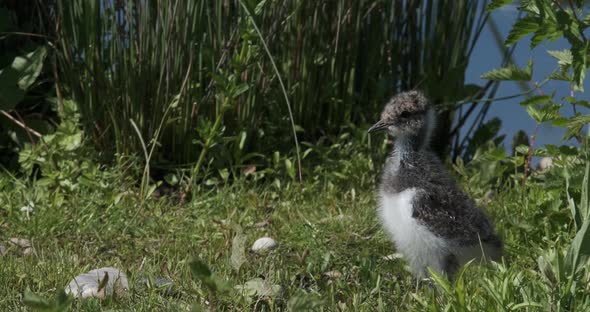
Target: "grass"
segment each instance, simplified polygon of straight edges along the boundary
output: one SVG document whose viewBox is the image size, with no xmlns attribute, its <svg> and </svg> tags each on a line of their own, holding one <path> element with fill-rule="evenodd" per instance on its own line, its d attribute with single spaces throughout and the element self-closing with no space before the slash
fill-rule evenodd
<svg viewBox="0 0 590 312">
<path fill-rule="evenodd" d="M 101 267 L 114 266 L 129 274 L 131 288 L 127 295 L 118 299 L 91 299 L 74 301 L 72 311 L 130 310 L 139 311 L 165 311 L 188 310 L 194 305 L 217 310 L 255 310 L 392 311 L 443 310 L 448 307 L 452 311 L 495 311 L 519 308 L 526 311 L 555 310 L 549 308 L 573 305 L 559 302 L 556 290 L 548 286 L 543 274 L 537 268 L 537 258 L 553 248 L 566 245 L 572 236 L 569 210 L 561 199 L 565 195 L 547 187 L 541 178 L 549 177 L 559 186 L 558 176 L 546 174 L 533 179 L 526 190 L 508 183 L 503 186 L 474 180 L 478 175 L 470 174 L 461 178 L 470 194 L 482 202 L 487 190 L 496 187 L 496 196 L 484 207 L 493 216 L 506 244 L 505 263 L 486 266 L 470 266 L 454 285 L 418 286 L 402 260 L 386 260 L 396 250 L 376 221 L 374 183 L 369 178 L 378 175 L 369 157 L 352 159 L 332 169 L 340 170 L 349 165 L 347 174 L 354 178 L 326 184 L 320 172 L 302 184 L 282 179 L 280 183 L 256 182 L 249 178 L 213 188 L 199 188 L 181 208 L 175 195 L 148 199 L 141 205 L 137 181 L 129 177 L 141 175 L 134 161 L 121 162 L 116 168 L 103 168 L 85 160 L 80 171 L 68 177 L 74 184 L 35 183 L 5 173 L 0 176 L 0 240 L 5 241 L 12 236 L 30 239 L 36 251 L 30 256 L 25 256 L 15 247 L 10 247 L 7 255 L 3 256 L 0 274 L 0 311 L 28 310 L 22 303 L 23 292 L 30 291 L 50 299 L 77 274 Z M 247 250 L 258 237 L 271 236 L 280 244 L 277 249 L 262 255 L 245 251 L 245 261 L 238 271 L 232 264 L 232 253 L 240 256 L 241 251 L 231 250 L 235 240 L 244 240 Z M 190 262 L 200 258 L 211 270 L 217 283 L 226 285 L 224 292 L 212 292 L 192 274 Z M 276 287 L 271 297 L 255 297 L 238 288 L 257 277 Z M 173 294 L 167 294 L 160 289 L 140 287 L 133 282 L 142 277 L 165 278 L 173 281 Z M 574 306 L 581 305 L 589 286 L 582 285 L 580 298 L 575 297 Z M 35 204 L 34 212 L 29 215 L 19 209 L 31 201 Z M 63 160 L 61 170 L 74 164 Z M 268 220 L 264 228 L 255 225 Z"/>
<path fill-rule="evenodd" d="M 464 86 L 464 74 L 472 49 L 486 20 L 485 1 L 409 1 L 405 2 L 377 1 L 297 1 L 235 0 L 220 2 L 175 0 L 166 2 L 133 0 L 124 3 L 117 1 L 56 0 L 43 2 L 41 11 L 56 13 L 45 20 L 51 40 L 57 94 L 78 102 L 83 117 L 82 124 L 105 159 L 112 160 L 117 153 L 141 153 L 141 142 L 130 120 L 134 120 L 144 140 L 153 139 L 161 144 L 154 151 L 152 164 L 167 168 L 180 165 L 189 166 L 201 159 L 204 142 L 214 121 L 221 120 L 219 137 L 230 137 L 245 132 L 247 136 L 246 152 L 271 152 L 291 149 L 293 129 L 306 129 L 297 134 L 302 140 L 315 141 L 326 133 L 339 133 L 343 125 L 373 122 L 387 97 L 402 90 L 421 88 L 431 95 L 437 105 L 486 93 L 490 87 Z M 447 149 L 453 120 L 471 115 L 456 109 L 443 110 L 440 135 L 441 152 Z M 218 98 L 227 96 L 234 83 L 245 88 L 227 101 Z M 277 149 L 267 150 L 271 139 Z M 231 165 L 242 165 L 241 159 Z"/>
</svg>

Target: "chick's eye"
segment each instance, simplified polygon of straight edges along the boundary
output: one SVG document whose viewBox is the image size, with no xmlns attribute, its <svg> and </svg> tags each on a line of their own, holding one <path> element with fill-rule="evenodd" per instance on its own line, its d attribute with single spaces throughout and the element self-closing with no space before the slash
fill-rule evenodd
<svg viewBox="0 0 590 312">
<path fill-rule="evenodd" d="M 409 118 L 411 115 L 411 113 L 409 112 L 402 112 L 399 117 L 405 119 L 405 118 Z"/>
</svg>

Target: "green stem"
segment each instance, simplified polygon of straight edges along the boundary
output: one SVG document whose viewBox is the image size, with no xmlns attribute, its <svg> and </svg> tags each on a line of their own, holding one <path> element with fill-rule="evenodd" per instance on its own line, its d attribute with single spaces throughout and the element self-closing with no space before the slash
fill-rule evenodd
<svg viewBox="0 0 590 312">
<path fill-rule="evenodd" d="M 198 158 L 197 162 L 193 168 L 191 176 L 186 186 L 181 198 L 179 206 L 182 206 L 185 198 L 193 182 L 194 178 L 198 174 L 200 169 L 203 164 L 206 155 L 210 147 L 214 137 L 220 125 L 226 109 L 229 105 L 229 99 L 230 98 L 226 97 L 223 102 L 219 112 L 208 136 L 205 142 Z"/>
<path fill-rule="evenodd" d="M 227 104 L 227 99 L 223 104 L 222 108 L 219 113 L 211 130 L 211 132 L 204 145 L 202 149 L 196 164 L 193 170 L 191 180 L 192 182 L 192 178 L 197 175 L 206 155 L 215 135 L 215 134 L 221 123 L 222 118 L 224 114 L 225 108 L 224 108 Z"/>
</svg>

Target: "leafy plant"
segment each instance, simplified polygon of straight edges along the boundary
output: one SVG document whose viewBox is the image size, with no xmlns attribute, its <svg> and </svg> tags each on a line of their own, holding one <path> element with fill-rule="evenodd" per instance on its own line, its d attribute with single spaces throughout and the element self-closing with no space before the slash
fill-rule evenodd
<svg viewBox="0 0 590 312">
<path fill-rule="evenodd" d="M 156 1 L 98 2 L 56 0 L 45 5 L 46 11 L 55 12 L 58 33 L 51 33 L 56 51 L 58 91 L 72 97 L 80 106 L 84 129 L 107 159 L 116 154 L 141 154 L 143 139 L 146 147 L 157 147 L 149 160 L 150 166 L 192 168 L 191 173 L 200 175 L 193 181 L 206 181 L 207 167 L 221 172 L 230 161 L 229 174 L 240 171 L 235 166 L 251 165 L 250 157 L 237 158 L 224 154 L 225 162 L 217 158 L 223 149 L 214 150 L 226 139 L 245 135 L 248 139 L 240 151 L 241 155 L 270 154 L 277 150 L 284 154 L 293 149 L 293 141 L 286 138 L 295 135 L 313 143 L 323 136 L 339 134 L 342 125 L 373 120 L 387 97 L 396 92 L 417 87 L 427 90 L 443 110 L 438 150 L 443 154 L 451 135 L 459 135 L 459 129 L 450 130 L 455 114 L 466 115 L 441 104 L 485 93 L 490 87 L 464 86 L 464 74 L 468 59 L 485 21 L 485 14 L 477 1 L 410 1 L 406 3 L 363 1 L 233 1 L 217 2 L 177 0 L 161 3 Z M 297 179 L 301 179 L 301 165 L 297 162 L 294 166 Z M 447 21 L 446 16 L 455 16 L 454 22 Z"/>
<path fill-rule="evenodd" d="M 51 55 L 51 50 L 44 35 L 40 34 L 46 26 L 40 19 L 30 19 L 31 15 L 37 8 L 33 2 L 25 4 L 18 4 L 12 1 L 0 3 L 0 150 L 0 166 L 12 169 L 18 169 L 17 154 L 26 142 L 35 143 L 41 135 L 52 132 L 57 107 L 45 99 L 53 96 L 53 85 L 49 76 L 50 68 L 48 60 Z"/>
<path fill-rule="evenodd" d="M 63 289 L 59 289 L 54 300 L 50 301 L 42 297 L 31 292 L 25 292 L 23 299 L 23 303 L 27 306 L 31 308 L 36 311 L 53 312 L 62 312 L 67 311 L 71 304 L 73 300 L 73 298 L 67 295 Z"/>
<path fill-rule="evenodd" d="M 50 134 L 40 137 L 38 144 L 27 143 L 19 154 L 19 163 L 22 169 L 27 176 L 37 179 L 36 186 L 55 187 L 59 187 L 71 191 L 79 186 L 80 179 L 83 179 L 85 172 L 95 166 L 90 160 L 89 150 L 84 148 L 83 143 L 84 138 L 83 133 L 78 127 L 78 123 L 79 115 L 76 103 L 69 101 L 64 101 L 64 108 L 61 117 L 62 121 L 57 127 L 55 133 Z"/>
<path fill-rule="evenodd" d="M 518 9 L 525 14 L 514 25 L 505 43 L 508 45 L 513 44 L 526 35 L 532 33 L 530 45 L 534 48 L 545 40 L 552 41 L 562 37 L 567 40 L 572 48 L 561 51 L 548 51 L 558 62 L 556 70 L 545 78 L 540 84 L 534 81 L 532 76 L 533 60 L 529 61 L 526 68 L 520 68 L 512 64 L 507 67 L 491 71 L 481 77 L 499 81 L 503 80 L 512 81 L 529 81 L 536 87 L 531 90 L 539 93 L 521 102 L 529 114 L 537 123 L 532 135 L 525 168 L 525 176 L 533 154 L 533 147 L 539 127 L 542 123 L 550 122 L 554 125 L 564 127 L 568 130 L 564 139 L 576 138 L 581 142 L 581 131 L 584 123 L 590 121 L 587 117 L 576 111 L 577 106 L 590 107 L 585 101 L 576 100 L 574 96 L 575 91 L 583 91 L 583 82 L 588 66 L 587 56 L 590 51 L 589 42 L 583 33 L 590 25 L 578 16 L 583 13 L 580 2 L 576 2 L 579 6 L 569 6 L 565 7 L 558 1 L 543 0 L 545 1 L 524 1 Z M 570 86 L 570 96 L 562 98 L 562 104 L 555 100 L 555 94 L 549 95 L 544 93 L 541 88 L 549 80 L 555 80 L 567 82 Z M 564 104 L 573 106 L 574 115 L 567 117 L 559 113 Z M 494 1 L 490 4 L 489 9 L 500 7 L 512 1 Z"/>
<path fill-rule="evenodd" d="M 229 290 L 228 284 L 213 274 L 209 268 L 206 263 L 199 259 L 193 259 L 190 263 L 190 268 L 194 279 L 201 282 L 202 285 L 206 288 L 207 292 L 207 299 L 213 301 L 210 304 L 210 310 L 214 310 L 214 305 L 215 307 L 217 297 L 223 294 Z M 203 308 L 197 304 L 192 308 L 196 310 L 200 310 Z"/>
</svg>

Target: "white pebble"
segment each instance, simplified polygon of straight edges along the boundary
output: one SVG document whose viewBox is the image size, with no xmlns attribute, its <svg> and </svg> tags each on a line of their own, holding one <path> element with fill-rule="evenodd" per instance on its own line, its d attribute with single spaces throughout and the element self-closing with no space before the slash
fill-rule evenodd
<svg viewBox="0 0 590 312">
<path fill-rule="evenodd" d="M 29 201 L 30 202 L 26 205 L 20 208 L 20 211 L 23 212 L 28 213 L 32 213 L 34 212 L 35 204 L 33 202 Z"/>
<path fill-rule="evenodd" d="M 262 237 L 255 241 L 253 245 L 252 246 L 252 251 L 260 253 L 260 252 L 264 252 L 275 248 L 278 246 L 277 242 L 273 239 L 269 237 Z"/>
<path fill-rule="evenodd" d="M 103 268 L 97 269 L 79 275 L 70 281 L 65 290 L 67 294 L 71 294 L 75 297 L 79 297 L 83 298 L 94 297 L 102 299 L 108 296 L 120 296 L 129 288 L 126 274 L 117 269 L 110 267 Z M 106 288 L 99 290 L 98 288 L 100 283 L 106 275 L 104 274 L 108 274 L 108 278 Z"/>
<path fill-rule="evenodd" d="M 543 157 L 540 161 L 538 165 L 538 170 L 543 171 L 544 171 L 552 167 L 553 166 L 553 162 L 551 157 Z"/>
<path fill-rule="evenodd" d="M 11 243 L 22 248 L 26 248 L 31 247 L 31 244 L 29 240 L 28 239 L 18 238 L 10 238 L 9 241 Z"/>
</svg>

